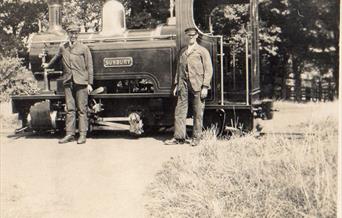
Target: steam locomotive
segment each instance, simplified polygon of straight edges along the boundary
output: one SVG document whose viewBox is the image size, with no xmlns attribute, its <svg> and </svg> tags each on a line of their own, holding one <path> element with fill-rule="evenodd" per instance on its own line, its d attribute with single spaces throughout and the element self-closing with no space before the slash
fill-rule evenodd
<svg viewBox="0 0 342 218">
<path fill-rule="evenodd" d="M 94 90 L 89 97 L 89 131 L 100 129 L 104 130 L 125 129 L 138 134 L 161 127 L 173 126 L 175 99 L 172 94 L 178 52 L 185 46 L 185 40 L 184 29 L 191 27 L 198 28 L 194 20 L 194 6 L 204 0 L 170 0 L 170 16 L 164 24 L 158 25 L 155 29 L 145 30 L 126 29 L 125 10 L 122 4 L 115 0 L 107 0 L 104 4 L 102 10 L 102 28 L 100 32 L 90 33 L 81 33 L 78 38 L 91 49 L 94 66 Z M 223 36 L 206 33 L 199 29 L 199 43 L 208 49 L 212 59 L 214 72 L 211 86 L 206 102 L 204 117 L 204 126 L 209 127 L 215 124 L 218 135 L 229 128 L 236 128 L 246 131 L 252 130 L 254 117 L 269 117 L 264 109 L 266 104 L 260 100 L 259 72 L 258 29 L 258 0 L 211 0 L 211 9 L 221 4 L 247 4 L 249 8 L 249 33 L 245 45 L 245 52 L 240 61 L 241 69 L 237 71 L 234 67 L 236 61 L 224 43 Z M 12 96 L 12 108 L 14 113 L 18 113 L 22 123 L 22 128 L 18 129 L 18 133 L 28 128 L 37 131 L 55 131 L 62 130 L 65 126 L 65 103 L 61 78 L 62 66 L 58 62 L 52 69 L 44 70 L 40 65 L 52 58 L 57 51 L 59 45 L 67 40 L 67 36 L 61 25 L 62 0 L 49 0 L 49 28 L 47 32 L 33 34 L 29 48 L 29 58 L 31 69 L 41 88 L 41 93 L 33 95 L 20 95 Z M 193 113 L 189 111 L 189 119 Z"/>
</svg>

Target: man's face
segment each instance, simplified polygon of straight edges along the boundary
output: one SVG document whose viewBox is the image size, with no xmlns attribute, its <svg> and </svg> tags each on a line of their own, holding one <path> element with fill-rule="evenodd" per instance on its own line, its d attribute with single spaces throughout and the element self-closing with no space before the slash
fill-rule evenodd
<svg viewBox="0 0 342 218">
<path fill-rule="evenodd" d="M 195 31 L 191 31 L 187 33 L 186 32 L 187 40 L 189 45 L 193 45 L 196 41 L 198 37 L 198 35 Z"/>
<path fill-rule="evenodd" d="M 75 31 L 72 31 L 68 32 L 69 41 L 72 43 L 76 42 L 78 38 L 79 33 Z"/>
</svg>

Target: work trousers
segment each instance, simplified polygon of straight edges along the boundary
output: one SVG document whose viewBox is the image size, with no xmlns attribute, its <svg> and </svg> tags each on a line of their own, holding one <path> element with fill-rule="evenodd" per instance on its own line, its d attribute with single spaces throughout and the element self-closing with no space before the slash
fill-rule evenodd
<svg viewBox="0 0 342 218">
<path fill-rule="evenodd" d="M 201 137 L 202 133 L 204 108 L 205 104 L 205 100 L 201 98 L 201 92 L 199 91 L 196 92 L 193 90 L 189 81 L 184 79 L 180 79 L 178 86 L 178 93 L 177 104 L 175 110 L 175 127 L 174 138 L 179 139 L 186 139 L 186 120 L 188 111 L 189 99 L 193 109 L 193 138 L 196 139 Z"/>
<path fill-rule="evenodd" d="M 88 99 L 88 94 L 87 85 L 82 85 L 76 84 L 72 82 L 67 82 L 64 86 L 66 106 L 66 131 L 67 135 L 75 135 L 76 129 L 76 111 L 77 109 L 78 123 L 78 128 L 80 135 L 86 135 L 88 128 L 88 119 L 87 115 Z"/>
</svg>

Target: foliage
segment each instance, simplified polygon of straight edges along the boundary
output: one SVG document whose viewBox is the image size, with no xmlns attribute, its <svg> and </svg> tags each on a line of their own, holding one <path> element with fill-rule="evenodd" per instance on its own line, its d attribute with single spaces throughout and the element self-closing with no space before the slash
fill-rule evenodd
<svg viewBox="0 0 342 218">
<path fill-rule="evenodd" d="M 305 73 L 305 66 L 313 64 L 319 68 L 321 76 L 327 76 L 325 74 L 333 72 L 334 81 L 338 82 L 338 44 L 339 34 L 338 27 L 339 3 L 335 0 L 321 1 L 301 0 L 261 0 L 259 6 L 259 28 L 261 71 L 262 90 L 266 90 L 266 86 L 272 86 L 277 77 L 280 77 L 283 84 L 277 85 L 284 85 L 287 78 L 293 75 L 296 82 L 296 90 L 298 99 L 300 99 L 301 74 Z M 248 5 L 222 5 L 216 8 L 212 11 L 206 11 L 207 8 L 213 8 L 210 2 L 198 0 L 200 2 L 195 9 L 200 16 L 196 20 L 201 27 L 208 25 L 205 20 L 209 18 L 203 15 L 203 11 L 209 14 L 213 28 L 213 34 L 224 35 L 224 43 L 229 46 L 231 53 L 243 55 L 245 48 L 245 41 L 249 28 Z M 204 28 L 208 32 L 208 27 Z M 268 97 L 273 97 L 271 93 Z"/>
<path fill-rule="evenodd" d="M 71 23 L 76 23 L 82 26 L 83 27 L 85 32 L 89 32 L 87 31 L 91 29 L 94 31 L 98 30 L 100 26 L 101 16 L 101 7 L 104 1 L 105 0 L 83 0 L 81 1 L 64 1 L 63 3 L 62 18 L 62 25 L 65 27 Z"/>
<path fill-rule="evenodd" d="M 248 26 L 249 16 L 248 12 L 249 8 L 247 4 L 243 5 L 227 5 L 215 8 L 212 13 L 213 30 L 215 34 L 224 35 L 224 41 L 230 48 L 236 52 L 244 52 L 245 48 L 245 41 L 250 27 Z M 269 56 L 273 56 L 277 54 L 278 47 L 276 42 L 280 41 L 279 35 L 280 33 L 280 28 L 274 25 L 266 26 L 269 24 L 261 20 L 260 25 L 260 36 L 259 34 L 260 42 L 260 50 Z"/>
<path fill-rule="evenodd" d="M 12 95 L 20 95 L 35 94 L 38 90 L 37 86 L 36 81 L 33 77 L 32 73 L 25 68 L 22 64 L 21 60 L 17 58 L 4 58 L 0 56 L 0 102 L 8 101 L 11 94 Z"/>
<path fill-rule="evenodd" d="M 298 126 L 303 132 L 303 137 L 274 136 L 270 135 L 257 139 L 250 135 L 241 138 L 237 137 L 227 141 L 219 141 L 208 131 L 199 151 L 182 157 L 174 158 L 164 164 L 162 169 L 156 176 L 154 181 L 148 188 L 146 195 L 148 203 L 146 204 L 150 217 L 336 217 L 337 195 L 337 165 L 338 145 L 337 140 L 338 130 L 337 115 L 336 110 L 333 115 L 325 113 L 329 107 L 337 108 L 337 103 L 320 107 L 324 111 L 316 111 L 315 115 L 320 114 L 321 119 L 303 123 Z"/>
<path fill-rule="evenodd" d="M 17 0 L 4 0 L 0 2 L 0 27 L 1 25 L 0 34 L 0 54 L 7 56 L 14 56 L 18 54 L 18 52 L 23 52 L 25 49 L 25 39 L 33 32 L 37 32 L 39 27 L 38 26 L 39 21 L 47 12 L 47 5 L 44 0 L 25 1 Z"/>
<path fill-rule="evenodd" d="M 143 1 L 135 0 L 126 0 L 127 4 L 127 8 L 128 16 L 127 24 L 128 28 L 153 28 L 158 24 L 163 22 L 164 24 L 169 14 L 169 0 L 147 0 Z"/>
<path fill-rule="evenodd" d="M 12 106 L 10 102 L 0 102 L 0 128 L 2 132 L 4 132 L 8 130 L 13 133 L 13 129 L 19 128 L 17 127 L 20 126 L 20 125 L 18 117 L 18 114 L 13 114 L 12 111 Z"/>
<path fill-rule="evenodd" d="M 307 63 L 313 64 L 319 68 L 322 76 L 328 72 L 333 71 L 333 77 L 338 86 L 338 52 L 339 48 L 338 44 L 339 34 L 339 11 L 340 5 L 339 1 L 333 0 L 322 1 L 314 0 L 265 0 L 260 6 L 260 16 L 263 21 L 268 23 L 268 26 L 274 26 L 279 27 L 281 31 L 279 35 L 280 41 L 275 42 L 279 50 L 276 58 L 270 59 L 268 63 L 271 71 L 269 75 L 274 76 L 283 77 L 283 83 L 292 73 L 296 82 L 295 87 L 298 100 L 300 97 L 301 75 L 303 73 Z"/>
<path fill-rule="evenodd" d="M 155 26 L 163 21 L 165 21 L 168 15 L 168 6 L 169 2 L 161 0 L 148 0 L 144 1 L 132 0 L 118 0 L 123 4 L 126 9 L 126 19 L 127 27 L 131 29 L 132 28 L 138 29 L 155 27 Z M 64 26 L 70 23 L 77 23 L 84 27 L 84 29 L 86 32 L 90 29 L 97 32 L 100 28 L 102 4 L 106 1 L 102 0 L 99 1 L 95 0 L 83 0 L 81 1 L 72 1 L 64 2 L 63 7 L 63 17 L 62 22 Z"/>
<path fill-rule="evenodd" d="M 300 99 L 301 74 L 305 71 L 305 66 L 313 64 L 319 69 L 321 76 L 332 72 L 333 77 L 338 86 L 339 76 L 338 72 L 339 48 L 338 42 L 339 38 L 339 18 L 340 2 L 336 0 L 321 1 L 317 0 L 260 0 L 259 8 L 260 26 L 260 34 L 261 80 L 263 90 L 267 84 L 271 92 L 280 87 L 285 90 L 286 79 L 293 74 L 296 82 L 297 99 Z M 43 23 L 43 29 L 47 29 L 47 5 L 45 0 L 22 1 L 18 0 L 2 0 L 0 4 L 0 54 L 13 56 L 25 50 L 25 41 L 30 33 L 38 32 L 39 20 Z M 208 24 L 209 17 L 211 18 L 212 30 L 214 34 L 224 34 L 224 44 L 229 45 L 230 51 L 243 54 L 245 39 L 249 29 L 247 22 L 249 18 L 247 5 L 226 5 L 215 7 L 215 1 L 194 0 L 194 14 L 200 14 L 195 19 L 196 23 L 207 32 L 211 31 Z M 153 28 L 158 24 L 166 21 L 169 14 L 169 0 L 121 0 L 126 10 L 126 22 L 128 28 Z M 83 26 L 84 31 L 98 31 L 101 27 L 101 7 L 104 0 L 72 0 L 63 2 L 62 23 L 64 27 L 70 23 L 77 23 Z"/>
</svg>

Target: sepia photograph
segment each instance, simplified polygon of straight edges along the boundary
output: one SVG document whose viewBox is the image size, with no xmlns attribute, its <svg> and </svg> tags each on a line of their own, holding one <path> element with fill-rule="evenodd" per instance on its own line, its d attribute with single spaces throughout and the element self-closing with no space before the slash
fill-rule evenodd
<svg viewBox="0 0 342 218">
<path fill-rule="evenodd" d="M 278 217 L 309 218 L 342 218 L 341 166 L 342 162 L 341 102 L 338 97 L 342 90 L 340 72 L 341 41 L 340 0 L 11 0 L 0 0 L 0 218 L 232 218 Z"/>
</svg>

